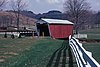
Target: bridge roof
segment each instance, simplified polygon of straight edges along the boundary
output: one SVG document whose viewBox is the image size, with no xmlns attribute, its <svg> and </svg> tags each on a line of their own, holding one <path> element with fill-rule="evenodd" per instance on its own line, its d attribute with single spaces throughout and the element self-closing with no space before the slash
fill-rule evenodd
<svg viewBox="0 0 100 67">
<path fill-rule="evenodd" d="M 73 23 L 67 20 L 54 19 L 45 19 L 43 18 L 42 20 L 50 24 L 73 24 Z"/>
</svg>

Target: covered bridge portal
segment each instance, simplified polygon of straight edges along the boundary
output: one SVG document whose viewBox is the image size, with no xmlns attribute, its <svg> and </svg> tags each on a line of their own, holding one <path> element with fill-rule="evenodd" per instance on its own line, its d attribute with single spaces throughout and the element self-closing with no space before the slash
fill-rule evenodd
<svg viewBox="0 0 100 67">
<path fill-rule="evenodd" d="M 73 23 L 67 20 L 63 20 L 53 19 L 43 19 L 37 22 L 37 31 L 39 36 L 51 36 L 53 38 L 68 38 L 68 36 L 73 34 Z"/>
</svg>

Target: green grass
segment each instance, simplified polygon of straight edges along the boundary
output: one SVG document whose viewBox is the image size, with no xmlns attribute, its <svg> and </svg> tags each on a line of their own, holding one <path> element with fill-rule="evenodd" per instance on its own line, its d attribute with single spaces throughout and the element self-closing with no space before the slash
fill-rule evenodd
<svg viewBox="0 0 100 67">
<path fill-rule="evenodd" d="M 1 49 L 0 50 L 3 52 L 13 52 L 11 51 L 16 52 L 21 52 L 27 49 L 28 49 L 29 46 L 30 48 L 32 41 L 31 39 L 27 40 L 29 39 L 25 40 L 27 39 L 13 39 L 15 40 L 9 39 L 10 40 L 6 39 L 2 39 L 4 40 L 0 40 L 0 47 Z"/>
<path fill-rule="evenodd" d="M 100 39 L 100 34 L 86 34 L 88 35 L 88 39 Z"/>
<path fill-rule="evenodd" d="M 23 38 L 19 39 L 17 38 L 13 39 L 9 38 L 5 39 L 6 38 L 1 38 L 0 41 L 0 59 L 4 59 L 4 61 L 2 62 L 0 62 L 0 66 L 9 67 L 45 67 L 49 60 L 53 52 L 59 48 L 60 47 L 61 47 L 63 40 L 55 40 L 48 38 L 32 39 L 34 38 Z"/>
<path fill-rule="evenodd" d="M 4 59 L 4 62 L 0 63 L 0 65 L 4 64 L 4 66 L 7 62 L 8 57 L 9 58 L 16 57 L 18 55 L 19 57 L 21 53 L 26 50 L 29 49 L 34 41 L 34 40 L 30 38 L 26 38 L 16 39 L 18 38 L 14 39 L 9 38 L 5 39 L 7 38 L 4 38 L 0 39 L 0 59 Z"/>
<path fill-rule="evenodd" d="M 86 34 L 100 34 L 100 28 L 95 28 L 97 29 L 92 29 L 84 30 L 80 30 L 79 33 Z"/>
<path fill-rule="evenodd" d="M 79 31 L 80 34 L 87 34 L 88 39 L 100 39 L 100 28 L 96 29 L 94 29 L 82 30 Z"/>
<path fill-rule="evenodd" d="M 99 52 L 100 48 L 100 43 L 84 43 L 83 45 L 87 51 L 88 51 L 92 52 L 92 56 L 96 59 L 99 64 L 100 64 L 100 50 Z"/>
<path fill-rule="evenodd" d="M 100 65 L 100 50 L 99 52 L 100 48 L 100 43 L 95 43 L 91 42 L 93 43 L 83 43 L 83 45 L 85 48 L 87 50 L 91 52 L 92 52 L 93 56 L 99 63 Z M 86 39 L 99 39 L 100 41 L 100 28 L 96 28 L 98 29 L 90 29 L 86 30 L 82 30 L 78 33 L 84 34 L 88 34 L 87 35 L 88 38 Z"/>
</svg>

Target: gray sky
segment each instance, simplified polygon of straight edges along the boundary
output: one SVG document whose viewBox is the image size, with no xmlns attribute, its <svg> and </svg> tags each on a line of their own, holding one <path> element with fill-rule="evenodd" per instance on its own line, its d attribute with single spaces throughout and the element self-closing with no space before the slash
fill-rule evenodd
<svg viewBox="0 0 100 67">
<path fill-rule="evenodd" d="M 92 9 L 96 11 L 100 11 L 100 0 L 86 0 L 90 3 L 91 9 Z"/>
<path fill-rule="evenodd" d="M 34 11 L 32 12 L 36 13 L 41 13 L 48 12 L 50 10 L 58 10 L 63 12 L 64 10 L 64 9 L 63 5 L 65 0 L 25 0 L 23 1 L 28 1 L 28 5 L 29 3 L 28 7 L 29 5 L 28 10 Z M 90 7 L 91 6 L 93 10 L 99 11 L 100 9 L 100 0 L 86 0 L 90 3 Z"/>
<path fill-rule="evenodd" d="M 29 9 L 36 13 L 40 13 L 47 12 L 50 10 L 58 10 L 62 11 L 63 9 L 63 1 L 65 0 L 30 0 L 29 3 Z"/>
</svg>

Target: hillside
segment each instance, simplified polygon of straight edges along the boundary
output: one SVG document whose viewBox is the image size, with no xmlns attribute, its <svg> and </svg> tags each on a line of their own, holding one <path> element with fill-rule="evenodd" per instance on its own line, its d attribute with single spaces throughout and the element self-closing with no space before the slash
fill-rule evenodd
<svg viewBox="0 0 100 67">
<path fill-rule="evenodd" d="M 47 13 L 39 14 L 36 15 L 35 18 L 40 19 L 40 18 L 44 18 L 57 19 L 64 19 L 65 14 L 62 13 L 62 12 L 54 10 L 48 12 Z"/>
<path fill-rule="evenodd" d="M 44 13 L 40 14 L 42 13 L 36 14 L 31 11 L 21 11 L 21 14 L 29 17 L 39 19 L 44 18 L 57 19 L 64 19 L 65 15 L 65 14 L 59 11 L 55 10 L 51 10 L 51 11 L 46 12 L 48 13 Z M 13 11 L 9 11 L 7 12 L 11 12 Z"/>
<path fill-rule="evenodd" d="M 0 28 L 2 28 L 15 27 L 16 29 L 17 25 L 17 19 L 16 15 L 18 14 L 11 12 L 7 12 L 4 11 L 0 12 Z M 19 19 L 20 17 L 19 22 L 19 27 L 31 27 L 35 26 L 35 23 L 37 20 L 33 18 L 20 14 L 20 15 Z"/>
</svg>

